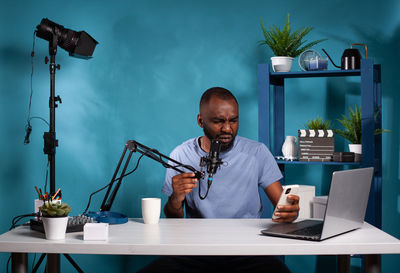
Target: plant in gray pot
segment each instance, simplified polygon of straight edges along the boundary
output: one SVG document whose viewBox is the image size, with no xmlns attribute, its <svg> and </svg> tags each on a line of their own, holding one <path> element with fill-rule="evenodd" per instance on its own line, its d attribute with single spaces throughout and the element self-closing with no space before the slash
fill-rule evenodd
<svg viewBox="0 0 400 273">
<path fill-rule="evenodd" d="M 41 219 L 42 219 L 45 231 L 46 239 L 51 240 L 61 240 L 65 238 L 65 236 L 68 220 L 68 215 L 71 211 L 71 207 L 67 204 L 60 201 L 45 201 L 43 205 L 39 209 L 42 215 Z"/>
<path fill-rule="evenodd" d="M 275 55 L 275 57 L 271 57 L 272 67 L 275 72 L 289 72 L 291 69 L 293 58 L 299 56 L 302 52 L 327 39 L 322 39 L 307 43 L 303 40 L 308 33 L 314 28 L 310 27 L 306 27 L 300 28 L 295 31 L 291 31 L 289 15 L 287 13 L 286 22 L 282 30 L 278 27 L 274 25 L 270 26 L 269 30 L 265 27 L 263 22 L 260 17 L 260 22 L 264 37 L 265 38 L 258 43 L 261 45 L 265 45 L 269 46 Z"/>
</svg>

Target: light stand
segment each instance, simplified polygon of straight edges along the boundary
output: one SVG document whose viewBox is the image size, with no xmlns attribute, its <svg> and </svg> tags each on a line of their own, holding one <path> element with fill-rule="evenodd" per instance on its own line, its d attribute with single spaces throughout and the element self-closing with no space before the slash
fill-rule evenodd
<svg viewBox="0 0 400 273">
<path fill-rule="evenodd" d="M 55 75 L 56 69 L 60 69 L 60 65 L 55 65 L 55 58 L 58 46 L 69 52 L 70 56 L 86 59 L 90 59 L 98 42 L 84 31 L 79 31 L 79 32 L 68 29 L 45 18 L 43 18 L 41 22 L 37 27 L 35 32 L 37 37 L 47 40 L 49 43 L 50 67 L 50 96 L 49 100 L 50 116 L 50 125 L 49 132 L 44 132 L 44 153 L 48 155 L 48 157 L 50 168 L 50 195 L 54 194 L 56 190 L 55 183 L 55 154 L 58 141 L 56 138 L 55 125 L 55 109 L 58 105 L 57 102 L 62 103 L 60 96 L 55 97 Z M 45 62 L 47 65 L 48 59 L 46 56 Z"/>
<path fill-rule="evenodd" d="M 55 58 L 58 46 L 68 51 L 70 56 L 88 59 L 90 58 L 98 42 L 91 37 L 90 35 L 83 31 L 77 32 L 66 28 L 51 21 L 44 17 L 35 32 L 37 37 L 44 39 L 49 41 L 50 69 L 50 96 L 49 100 L 50 116 L 50 121 L 49 132 L 45 132 L 43 136 L 44 140 L 44 153 L 48 155 L 48 159 L 50 167 L 50 197 L 56 192 L 55 181 L 55 158 L 56 148 L 58 145 L 58 140 L 56 139 L 55 124 L 55 109 L 58 105 L 57 102 L 62 103 L 60 96 L 55 96 L 55 75 L 56 69 L 60 69 L 60 65 L 55 65 Z M 47 254 L 46 272 L 60 272 L 60 258 L 59 254 Z M 83 272 L 68 254 L 63 254 L 78 272 Z M 43 259 L 45 254 L 43 254 L 33 270 L 36 271 Z M 46 56 L 45 63 L 47 64 L 49 60 Z"/>
<path fill-rule="evenodd" d="M 53 39 L 49 43 L 50 65 L 49 63 L 50 77 L 50 96 L 49 100 L 50 116 L 50 125 L 49 132 L 45 132 L 43 136 L 44 140 L 44 153 L 48 155 L 48 159 L 50 167 L 50 194 L 52 195 L 56 192 L 55 185 L 55 156 L 56 148 L 58 145 L 58 140 L 56 139 L 55 124 L 55 108 L 59 105 L 55 104 L 58 102 L 62 103 L 61 97 L 55 95 L 55 75 L 56 69 L 60 69 L 60 65 L 55 65 L 55 58 L 57 51 L 57 36 L 53 35 Z M 45 62 L 47 65 L 48 59 L 46 56 Z"/>
</svg>

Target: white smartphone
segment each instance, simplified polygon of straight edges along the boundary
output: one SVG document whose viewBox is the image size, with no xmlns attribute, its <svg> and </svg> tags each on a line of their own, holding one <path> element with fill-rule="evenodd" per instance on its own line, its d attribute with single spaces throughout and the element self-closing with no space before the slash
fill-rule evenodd
<svg viewBox="0 0 400 273">
<path fill-rule="evenodd" d="M 272 219 L 276 219 L 280 218 L 279 216 L 275 216 L 275 212 L 277 211 L 277 207 L 283 205 L 288 205 L 292 204 L 288 202 L 287 199 L 288 195 L 292 194 L 297 195 L 299 189 L 299 185 L 286 185 L 288 186 L 283 186 L 283 190 L 278 202 L 272 215 Z"/>
</svg>

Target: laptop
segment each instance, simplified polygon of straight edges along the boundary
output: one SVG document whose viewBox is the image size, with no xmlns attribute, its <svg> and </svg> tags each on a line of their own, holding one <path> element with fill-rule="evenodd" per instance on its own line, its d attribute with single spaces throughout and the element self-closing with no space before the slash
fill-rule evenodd
<svg viewBox="0 0 400 273">
<path fill-rule="evenodd" d="M 363 224 L 367 207 L 374 168 L 370 167 L 368 168 L 363 168 L 333 172 L 324 219 L 308 219 L 292 223 L 275 223 L 267 229 L 260 231 L 265 235 L 317 241 L 319 241 L 360 228 Z"/>
</svg>

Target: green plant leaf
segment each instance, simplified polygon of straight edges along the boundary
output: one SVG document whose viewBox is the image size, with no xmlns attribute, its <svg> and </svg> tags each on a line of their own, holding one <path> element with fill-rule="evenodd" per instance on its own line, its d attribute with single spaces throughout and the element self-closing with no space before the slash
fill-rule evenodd
<svg viewBox="0 0 400 273">
<path fill-rule="evenodd" d="M 307 123 L 303 126 L 307 129 L 314 130 L 327 130 L 331 129 L 331 123 L 329 120 L 323 121 L 322 118 L 318 117 L 312 120 L 307 121 Z"/>
<path fill-rule="evenodd" d="M 48 217 L 58 217 L 67 216 L 71 210 L 71 208 L 68 204 L 64 203 L 58 204 L 60 203 L 50 202 L 46 201 L 39 209 L 43 216 Z"/>
<path fill-rule="evenodd" d="M 269 31 L 265 26 L 261 18 L 260 19 L 260 23 L 264 36 L 264 40 L 259 41 L 259 45 L 268 45 L 276 56 L 286 56 L 295 58 L 299 55 L 305 50 L 309 49 L 315 45 L 328 39 L 322 39 L 307 43 L 307 41 L 302 41 L 308 33 L 314 29 L 311 27 L 303 27 L 291 32 L 290 21 L 290 14 L 287 14 L 285 24 L 282 30 L 278 27 L 274 25 L 270 26 Z"/>
<path fill-rule="evenodd" d="M 335 132 L 336 134 L 341 136 L 348 140 L 353 144 L 361 144 L 362 136 L 361 137 L 362 125 L 361 121 L 362 119 L 361 113 L 361 109 L 356 103 L 354 110 L 349 106 L 349 112 L 348 116 L 342 115 L 342 119 L 336 119 L 344 128 L 344 130 L 336 129 Z M 376 129 L 374 132 L 375 135 L 380 134 L 384 132 L 391 132 L 390 130 L 382 129 Z M 376 110 L 376 112 L 374 115 L 374 119 L 376 120 L 379 110 Z"/>
</svg>

